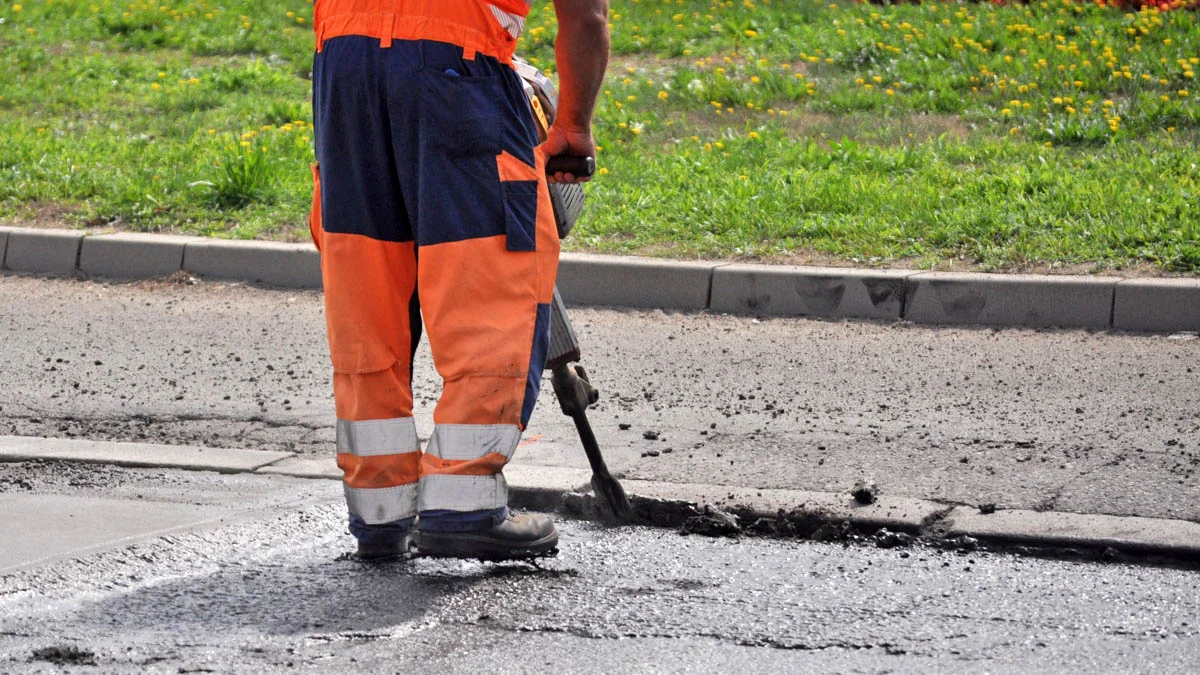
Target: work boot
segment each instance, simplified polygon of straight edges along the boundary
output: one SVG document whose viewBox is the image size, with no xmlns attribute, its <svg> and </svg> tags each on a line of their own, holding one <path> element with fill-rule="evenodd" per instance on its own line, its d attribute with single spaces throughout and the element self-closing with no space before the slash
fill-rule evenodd
<svg viewBox="0 0 1200 675">
<path fill-rule="evenodd" d="M 522 560 L 552 555 L 557 552 L 558 535 L 552 520 L 546 515 L 509 512 L 507 518 L 498 524 L 483 530 L 459 532 L 450 532 L 418 530 L 416 534 L 416 547 L 420 555 L 445 558 L 474 558 L 487 561 Z"/>
<path fill-rule="evenodd" d="M 403 558 L 409 551 L 409 537 L 405 536 L 398 539 L 377 538 L 364 541 L 359 541 L 357 551 L 357 558 L 365 562 L 387 562 Z"/>
</svg>

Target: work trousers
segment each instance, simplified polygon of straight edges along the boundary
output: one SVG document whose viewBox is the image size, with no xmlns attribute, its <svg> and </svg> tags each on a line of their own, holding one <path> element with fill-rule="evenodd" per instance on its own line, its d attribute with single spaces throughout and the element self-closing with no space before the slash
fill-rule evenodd
<svg viewBox="0 0 1200 675">
<path fill-rule="evenodd" d="M 324 39 L 314 61 L 315 191 L 310 223 L 321 258 L 337 420 L 337 455 L 351 520 L 371 525 L 401 522 L 420 513 L 478 512 L 505 508 L 508 491 L 501 471 L 514 452 L 537 399 L 549 341 L 549 319 L 559 248 L 534 119 L 520 80 L 511 66 L 494 57 L 447 42 L 347 35 Z M 423 321 L 443 390 L 434 412 L 435 426 L 423 454 L 413 419 L 412 367 Z"/>
</svg>

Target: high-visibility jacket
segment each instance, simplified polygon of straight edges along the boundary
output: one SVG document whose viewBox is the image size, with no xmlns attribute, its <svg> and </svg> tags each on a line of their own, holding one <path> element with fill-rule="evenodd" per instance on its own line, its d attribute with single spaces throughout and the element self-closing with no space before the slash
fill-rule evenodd
<svg viewBox="0 0 1200 675">
<path fill-rule="evenodd" d="M 498 58 L 502 63 L 509 63 L 518 38 L 523 30 L 531 4 L 523 0 L 317 0 L 314 7 L 314 25 L 318 52 L 322 50 L 325 39 L 346 35 L 360 35 L 380 38 L 382 47 L 389 47 L 392 40 L 433 40 L 462 46 L 468 58 L 476 51 Z M 491 18 L 491 22 L 482 20 L 485 14 Z"/>
</svg>

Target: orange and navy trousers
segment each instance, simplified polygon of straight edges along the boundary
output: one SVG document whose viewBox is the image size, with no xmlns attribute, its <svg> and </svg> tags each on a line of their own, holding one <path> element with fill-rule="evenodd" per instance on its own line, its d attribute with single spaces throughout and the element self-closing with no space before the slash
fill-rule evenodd
<svg viewBox="0 0 1200 675">
<path fill-rule="evenodd" d="M 320 250 L 337 419 L 337 458 L 354 532 L 407 523 L 420 512 L 422 528 L 444 522 L 454 530 L 477 514 L 493 520 L 506 507 L 508 491 L 501 471 L 515 451 L 538 395 L 549 339 L 549 318 L 559 247 L 533 113 L 511 61 L 515 38 L 512 22 L 523 14 L 498 11 L 513 1 L 459 0 L 317 0 L 313 92 L 315 151 L 312 235 Z M 423 452 L 413 418 L 412 367 L 423 324 L 444 389 L 434 411 L 435 426 Z"/>
</svg>

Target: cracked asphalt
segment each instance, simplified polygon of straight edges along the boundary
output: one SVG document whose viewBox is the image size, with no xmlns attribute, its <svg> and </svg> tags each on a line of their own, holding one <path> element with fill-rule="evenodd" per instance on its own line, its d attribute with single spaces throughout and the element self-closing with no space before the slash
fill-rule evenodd
<svg viewBox="0 0 1200 675">
<path fill-rule="evenodd" d="M 77 500 L 149 515 L 170 508 L 194 508 L 203 521 L 0 574 L 0 673 L 354 672 L 634 673 L 923 672 L 988 673 L 1140 672 L 1191 673 L 1200 658 L 1200 591 L 1190 571 L 1110 564 L 1100 565 L 911 546 L 890 549 L 752 538 L 709 538 L 657 529 L 561 521 L 561 552 L 538 567 L 427 560 L 373 566 L 353 560 L 337 484 L 331 481 L 43 462 L 0 464 L 0 495 Z"/>
<path fill-rule="evenodd" d="M 1200 520 L 1200 341 L 1189 335 L 1140 335 L 1079 331 L 961 328 L 592 309 L 572 310 L 586 365 L 603 398 L 589 414 L 610 465 L 621 476 L 663 481 L 846 492 L 860 479 L 874 479 L 882 493 L 964 504 Z M 0 275 L 0 434 L 70 437 L 296 451 L 330 455 L 334 429 L 321 295 L 317 292 L 266 290 L 230 283 L 171 281 L 107 283 Z M 547 384 L 516 462 L 586 467 L 571 421 L 560 415 Z M 427 435 L 439 385 L 423 343 L 415 375 L 418 426 Z"/>
</svg>

